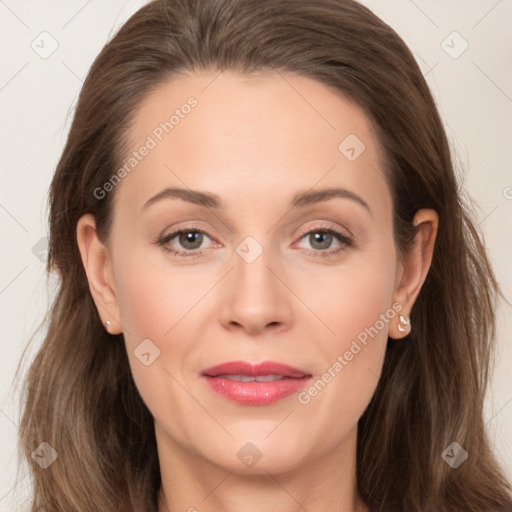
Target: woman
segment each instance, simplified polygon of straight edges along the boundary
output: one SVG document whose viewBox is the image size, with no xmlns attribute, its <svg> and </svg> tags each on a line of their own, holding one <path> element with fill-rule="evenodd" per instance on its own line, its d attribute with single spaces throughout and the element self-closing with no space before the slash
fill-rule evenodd
<svg viewBox="0 0 512 512">
<path fill-rule="evenodd" d="M 48 271 L 58 271 L 61 286 L 50 313 L 48 333 L 27 377 L 21 441 L 34 478 L 34 510 L 71 511 L 281 510 L 384 511 L 511 511 L 511 491 L 490 449 L 483 422 L 482 407 L 495 328 L 493 307 L 499 290 L 479 236 L 458 191 L 445 132 L 428 88 L 409 50 L 395 32 L 364 7 L 351 0 L 290 1 L 156 0 L 136 13 L 98 55 L 83 86 L 68 139 L 50 190 L 50 245 Z"/>
</svg>

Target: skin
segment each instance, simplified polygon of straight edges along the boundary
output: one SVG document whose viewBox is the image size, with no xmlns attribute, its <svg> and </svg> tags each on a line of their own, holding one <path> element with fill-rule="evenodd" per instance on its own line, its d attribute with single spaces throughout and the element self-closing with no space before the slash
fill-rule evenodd
<svg viewBox="0 0 512 512">
<path fill-rule="evenodd" d="M 310 372 L 316 382 L 351 346 L 353 340 L 395 304 L 408 316 L 431 264 L 438 219 L 434 210 L 419 210 L 413 222 L 419 227 L 416 246 L 405 255 L 398 255 L 393 238 L 391 192 L 384 178 L 379 147 L 363 110 L 319 82 L 302 76 L 271 74 L 251 76 L 203 71 L 172 78 L 144 99 L 128 134 L 132 150 L 139 148 L 156 127 L 193 95 L 199 103 L 124 179 L 115 191 L 113 228 L 109 240 L 99 241 L 92 215 L 83 215 L 77 226 L 78 243 L 94 300 L 102 321 L 110 320 L 110 333 L 123 332 L 135 384 L 153 416 L 162 476 L 159 511 L 182 511 L 339 511 L 366 510 L 354 490 L 357 425 L 378 384 L 388 337 L 399 339 L 408 334 L 398 330 L 398 313 L 306 405 L 299 402 L 297 393 L 268 406 L 239 405 L 211 391 L 200 374 L 205 367 L 233 360 L 281 362 Z M 170 197 L 143 209 L 144 202 L 168 186 L 218 194 L 225 206 L 218 211 Z M 289 208 L 294 193 L 333 186 L 344 187 L 368 203 L 371 213 L 353 199 L 335 198 L 306 206 Z M 196 257 L 170 255 L 154 240 L 190 223 L 208 233 L 194 245 L 176 237 L 166 245 L 182 251 L 203 251 Z M 367 147 L 355 161 L 349 161 L 337 148 L 348 134 L 355 134 Z M 353 245 L 345 247 L 334 238 L 320 243 L 306 232 L 323 230 L 331 227 L 353 237 Z M 144 339 L 151 339 L 161 354 L 147 367 L 133 353 Z M 261 245 L 262 253 L 250 264 L 235 249 L 249 235 Z M 250 441 L 263 456 L 252 468 L 244 465 L 236 454 Z"/>
</svg>

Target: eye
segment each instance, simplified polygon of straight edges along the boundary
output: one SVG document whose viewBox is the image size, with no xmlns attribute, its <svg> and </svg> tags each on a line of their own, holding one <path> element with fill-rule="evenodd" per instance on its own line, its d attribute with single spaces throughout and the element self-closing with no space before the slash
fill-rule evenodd
<svg viewBox="0 0 512 512">
<path fill-rule="evenodd" d="M 309 243 L 311 248 L 310 252 L 317 253 L 315 256 L 326 257 L 331 256 L 353 245 L 353 240 L 348 236 L 340 232 L 333 228 L 324 228 L 318 227 L 302 233 L 301 240 L 305 239 Z M 339 247 L 331 249 L 333 243 Z"/>
<path fill-rule="evenodd" d="M 194 257 L 201 254 L 202 245 L 206 238 L 210 238 L 203 230 L 193 227 L 186 227 L 175 231 L 169 234 L 165 235 L 158 239 L 157 244 L 163 247 L 163 249 L 172 254 L 183 257 Z M 176 245 L 179 249 L 175 249 Z"/>
<path fill-rule="evenodd" d="M 206 247 L 202 245 L 207 239 L 211 239 L 206 232 L 199 228 L 192 226 L 188 226 L 174 231 L 166 235 L 161 236 L 157 241 L 157 245 L 161 246 L 165 251 L 179 257 L 193 257 L 200 256 Z M 352 238 L 331 227 L 318 227 L 301 233 L 300 241 L 304 239 L 309 243 L 311 249 L 306 250 L 316 257 L 327 257 L 332 256 L 352 246 L 353 242 Z M 332 248 L 333 244 L 338 247 Z"/>
</svg>

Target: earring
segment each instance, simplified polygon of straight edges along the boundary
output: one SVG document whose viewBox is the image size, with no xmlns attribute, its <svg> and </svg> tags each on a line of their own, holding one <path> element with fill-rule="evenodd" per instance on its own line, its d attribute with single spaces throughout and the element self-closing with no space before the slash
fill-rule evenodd
<svg viewBox="0 0 512 512">
<path fill-rule="evenodd" d="M 109 327 L 111 326 L 111 322 L 108 320 L 107 320 L 103 323 L 105 323 L 105 326 L 108 332 Z"/>
<path fill-rule="evenodd" d="M 411 327 L 410 318 L 406 316 L 400 314 L 399 319 L 399 323 L 397 327 L 398 331 L 403 332 L 407 332 L 411 330 Z"/>
</svg>

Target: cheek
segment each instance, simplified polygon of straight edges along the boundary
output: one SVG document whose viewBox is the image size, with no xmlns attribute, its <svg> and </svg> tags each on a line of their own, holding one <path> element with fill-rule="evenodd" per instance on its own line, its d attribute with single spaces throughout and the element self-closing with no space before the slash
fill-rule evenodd
<svg viewBox="0 0 512 512">
<path fill-rule="evenodd" d="M 339 348 L 348 350 L 350 347 L 346 345 L 347 341 L 358 340 L 364 344 L 368 337 L 386 339 L 390 318 L 394 313 L 391 303 L 394 287 L 394 275 L 388 268 L 384 268 L 380 264 L 372 268 L 367 268 L 363 273 L 351 273 L 344 281 L 340 294 L 338 316 L 333 313 L 335 330 L 339 335 L 343 345 Z"/>
<path fill-rule="evenodd" d="M 347 272 L 338 272 L 327 281 L 322 293 L 317 290 L 311 298 L 329 330 L 323 329 L 324 334 L 320 337 L 316 335 L 318 349 L 321 355 L 314 379 L 298 399 L 318 420 L 318 424 L 335 420 L 341 428 L 355 425 L 367 406 L 376 388 L 382 367 L 390 325 L 397 320 L 399 305 L 392 306 L 396 261 L 391 250 L 364 255 Z"/>
<path fill-rule="evenodd" d="M 209 318 L 208 301 L 212 296 L 205 297 L 205 293 L 214 286 L 218 279 L 214 272 L 197 272 L 190 267 L 175 268 L 153 249 L 138 252 L 134 249 L 129 253 L 120 254 L 116 261 L 115 275 L 120 318 L 124 333 L 125 342 L 134 379 L 141 395 L 148 406 L 154 412 L 164 410 L 166 406 L 162 406 L 161 396 L 174 396 L 177 403 L 182 392 L 171 376 L 181 377 L 185 369 L 195 362 L 194 356 L 200 350 L 201 338 L 200 330 L 196 331 L 197 325 Z"/>
<path fill-rule="evenodd" d="M 168 366 L 169 352 L 164 345 L 165 340 L 170 339 L 176 329 L 174 328 L 186 312 L 184 308 L 189 301 L 183 284 L 167 277 L 143 255 L 138 257 L 136 251 L 132 251 L 130 255 L 121 255 L 116 262 L 116 285 L 120 319 L 123 329 L 126 347 L 134 379 L 143 398 L 147 403 L 152 401 L 152 395 L 166 386 L 169 379 L 165 371 Z M 173 360 L 180 359 L 180 343 L 173 343 Z"/>
<path fill-rule="evenodd" d="M 386 250 L 377 250 L 355 255 L 350 263 L 334 270 L 313 285 L 307 284 L 309 290 L 308 303 L 324 322 L 326 328 L 324 338 L 330 354 L 341 351 L 349 350 L 352 340 L 357 339 L 364 342 L 369 329 L 379 339 L 387 339 L 387 332 L 391 318 L 396 313 L 391 306 L 395 285 L 396 260 L 392 246 Z M 381 315 L 388 313 L 385 322 L 381 322 Z M 380 333 L 375 333 L 374 326 Z"/>
<path fill-rule="evenodd" d="M 183 279 L 164 278 L 163 270 L 143 264 L 139 266 L 135 262 L 127 263 L 125 275 L 119 288 L 119 306 L 127 353 L 133 378 L 139 393 L 150 412 L 157 420 L 165 422 L 172 417 L 173 421 L 169 429 L 177 436 L 187 431 L 187 418 L 195 417 L 197 413 L 194 403 L 180 385 L 183 367 L 193 346 L 187 326 L 187 313 L 200 297 L 200 289 L 195 293 L 188 290 L 195 290 L 193 281 L 190 287 L 184 286 Z"/>
<path fill-rule="evenodd" d="M 121 257 L 117 263 L 116 284 L 122 326 L 129 335 L 124 337 L 132 343 L 136 343 L 145 338 L 159 340 L 158 343 L 169 337 L 174 328 L 201 297 L 204 293 L 205 281 L 200 275 L 181 271 L 177 268 L 171 272 L 169 266 L 161 255 L 157 255 L 154 251 L 141 251 L 139 256 L 135 251 L 129 256 Z"/>
</svg>

